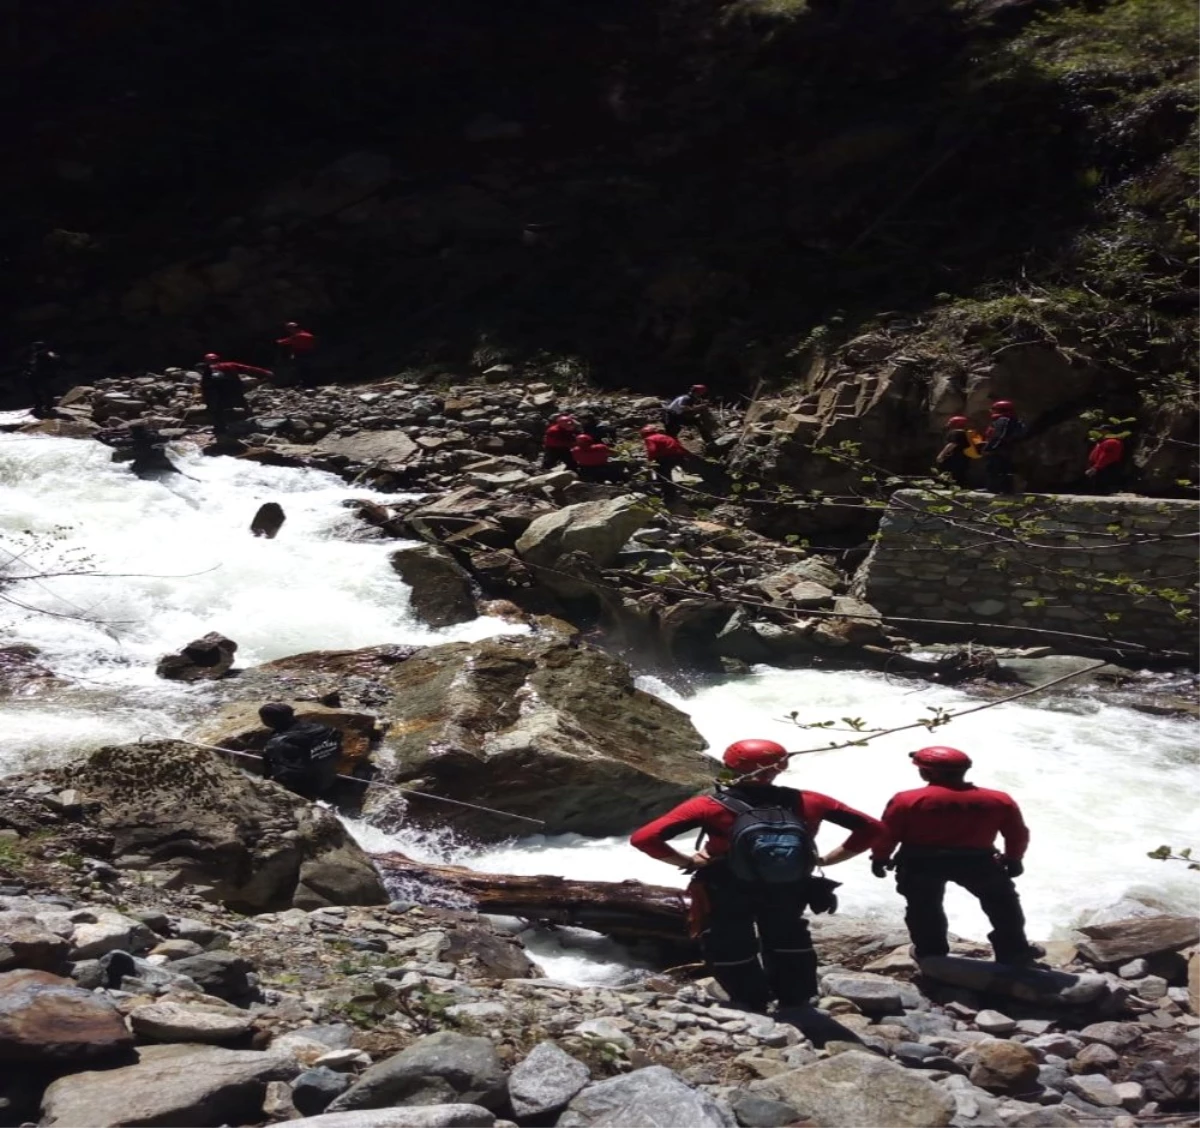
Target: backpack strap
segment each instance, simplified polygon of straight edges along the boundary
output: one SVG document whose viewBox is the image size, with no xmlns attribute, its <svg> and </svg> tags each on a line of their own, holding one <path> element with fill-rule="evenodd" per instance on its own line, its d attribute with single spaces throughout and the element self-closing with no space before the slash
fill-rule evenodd
<svg viewBox="0 0 1200 1128">
<path fill-rule="evenodd" d="M 717 802 L 735 815 L 745 814 L 755 809 L 750 804 L 723 791 L 716 791 L 713 797 Z"/>
</svg>

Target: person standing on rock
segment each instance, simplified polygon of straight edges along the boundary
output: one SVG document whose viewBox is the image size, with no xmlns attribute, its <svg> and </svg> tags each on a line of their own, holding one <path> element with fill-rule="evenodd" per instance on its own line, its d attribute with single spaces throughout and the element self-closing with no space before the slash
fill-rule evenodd
<svg viewBox="0 0 1200 1128">
<path fill-rule="evenodd" d="M 562 466 L 568 469 L 574 469 L 571 452 L 579 431 L 579 425 L 572 415 L 562 414 L 557 416 L 545 430 L 543 438 L 543 447 L 542 470 L 550 470 L 557 466 Z"/>
<path fill-rule="evenodd" d="M 1021 875 L 1029 837 L 1019 806 L 1008 793 L 980 788 L 964 779 L 973 762 L 959 749 L 933 745 L 909 754 L 926 786 L 894 795 L 882 816 L 884 832 L 872 848 L 872 873 L 883 879 L 890 867 L 895 869 L 897 891 L 906 899 L 906 923 L 912 940 L 914 959 L 948 955 L 948 925 L 943 906 L 946 882 L 958 884 L 976 897 L 993 927 L 989 937 L 997 963 L 1024 965 L 1045 955 L 1044 949 L 1027 941 L 1024 915 L 1013 879 Z M 1004 852 L 999 855 L 994 847 L 997 834 L 1004 839 Z"/>
<path fill-rule="evenodd" d="M 203 402 L 212 419 L 214 437 L 227 434 L 230 414 L 235 411 L 249 412 L 249 407 L 240 377 L 242 373 L 267 378 L 273 375 L 272 371 L 234 361 L 224 361 L 217 353 L 207 353 L 196 367 L 200 374 L 200 391 Z"/>
<path fill-rule="evenodd" d="M 949 474 L 957 486 L 965 488 L 969 485 L 971 462 L 981 458 L 980 448 L 982 440 L 978 433 L 970 429 L 969 421 L 966 416 L 956 415 L 947 420 L 943 446 L 934 460 L 937 469 Z"/>
<path fill-rule="evenodd" d="M 998 494 L 1008 494 L 1014 491 L 1014 474 L 1013 449 L 1024 436 L 1026 429 L 1024 424 L 1016 415 L 1015 406 L 1010 400 L 996 400 L 991 407 L 991 421 L 983 448 L 985 474 L 988 491 Z"/>
<path fill-rule="evenodd" d="M 30 345 L 23 371 L 32 404 L 31 409 L 33 415 L 40 419 L 52 417 L 54 409 L 54 386 L 61 363 L 61 356 L 50 349 L 45 341 L 35 341 Z"/>
<path fill-rule="evenodd" d="M 314 722 L 296 720 L 293 708 L 285 703 L 268 703 L 259 709 L 259 718 L 274 734 L 268 739 L 262 754 L 264 777 L 275 781 L 288 789 L 309 799 L 319 798 L 335 782 L 342 741 L 341 733 L 336 729 Z"/>
<path fill-rule="evenodd" d="M 690 923 L 713 974 L 736 1005 L 763 1012 L 773 996 L 781 1007 L 806 1005 L 818 993 L 817 960 L 804 910 L 834 911 L 833 882 L 811 876 L 815 865 L 834 865 L 868 849 L 883 829 L 877 820 L 822 794 L 773 785 L 787 765 L 787 750 L 772 740 L 746 739 L 728 746 L 722 759 L 740 779 L 714 793 L 691 798 L 633 833 L 632 845 L 655 858 L 696 874 L 688 890 L 691 901 Z M 825 819 L 852 831 L 846 842 L 819 858 L 814 840 Z M 679 853 L 667 840 L 698 829 L 707 835 L 707 843 L 690 854 Z"/>
<path fill-rule="evenodd" d="M 289 362 L 294 383 L 306 388 L 311 388 L 316 386 L 313 364 L 316 347 L 316 339 L 312 333 L 303 329 L 296 321 L 290 321 L 284 324 L 285 336 L 276 340 L 275 344 L 284 351 Z"/>
<path fill-rule="evenodd" d="M 665 433 L 672 437 L 677 437 L 685 426 L 692 426 L 708 444 L 716 438 L 712 417 L 707 398 L 709 388 L 705 385 L 697 384 L 691 386 L 688 392 L 675 398 L 665 405 L 663 412 L 663 425 Z"/>
<path fill-rule="evenodd" d="M 574 469 L 582 481 L 597 483 L 618 483 L 624 481 L 626 474 L 626 466 L 611 461 L 611 449 L 604 443 L 585 433 L 577 436 L 571 454 Z"/>
<path fill-rule="evenodd" d="M 1125 453 L 1124 441 L 1115 427 L 1108 426 L 1101 429 L 1101 436 L 1091 450 L 1085 475 L 1089 481 L 1092 492 L 1099 494 L 1111 494 L 1120 487 L 1123 474 L 1123 464 Z"/>
</svg>

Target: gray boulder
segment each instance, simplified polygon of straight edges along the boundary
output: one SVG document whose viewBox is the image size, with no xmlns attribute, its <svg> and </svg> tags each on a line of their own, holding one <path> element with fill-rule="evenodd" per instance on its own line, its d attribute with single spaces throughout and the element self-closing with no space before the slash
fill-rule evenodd
<svg viewBox="0 0 1200 1128">
<path fill-rule="evenodd" d="M 0 972 L 18 968 L 30 968 L 54 972 L 65 970 L 71 945 L 67 940 L 42 926 L 34 917 L 25 913 L 4 911 L 0 915 Z"/>
<path fill-rule="evenodd" d="M 1084 937 L 1075 942 L 1079 952 L 1092 962 L 1101 965 L 1113 965 L 1133 959 L 1186 948 L 1200 941 L 1200 923 L 1195 916 L 1156 915 L 1134 917 L 1098 924 L 1082 926 L 1079 931 Z"/>
<path fill-rule="evenodd" d="M 177 654 L 165 656 L 159 660 L 156 669 L 157 675 L 165 679 L 189 682 L 221 679 L 232 668 L 238 647 L 237 643 L 215 632 L 210 633 L 190 643 Z"/>
<path fill-rule="evenodd" d="M 304 1116 L 314 1116 L 325 1111 L 330 1103 L 353 1084 L 353 1079 L 345 1074 L 323 1067 L 306 1069 L 292 1082 L 291 1097 L 295 1108 Z"/>
<path fill-rule="evenodd" d="M 172 962 L 170 969 L 175 975 L 184 975 L 193 980 L 205 993 L 234 1002 L 244 999 L 253 994 L 253 987 L 248 977 L 254 970 L 250 961 L 227 950 L 216 950 Z"/>
<path fill-rule="evenodd" d="M 822 978 L 821 987 L 823 994 L 842 997 L 856 1004 L 863 1013 L 872 1015 L 903 1014 L 900 988 L 896 981 L 883 977 L 860 975 L 829 975 Z"/>
<path fill-rule="evenodd" d="M 534 520 L 516 542 L 517 552 L 529 565 L 550 569 L 560 557 L 570 553 L 579 552 L 600 568 L 609 565 L 632 535 L 652 518 L 653 514 L 639 499 L 625 496 L 606 500 L 583 502 L 568 506 Z M 558 593 L 567 596 L 578 594 L 579 583 L 545 570 L 539 573 L 539 580 Z"/>
<path fill-rule="evenodd" d="M 291 1080 L 301 1068 L 289 1058 L 274 1054 L 187 1045 L 142 1047 L 137 1064 L 112 1070 L 75 1073 L 53 1082 L 42 1097 L 42 1128 L 119 1128 L 130 1125 L 186 1125 L 190 1128 L 215 1128 L 220 1125 L 258 1122 L 268 1082 Z"/>
<path fill-rule="evenodd" d="M 374 465 L 393 468 L 408 462 L 421 449 L 405 432 L 398 430 L 359 431 L 347 436 L 327 436 L 316 444 L 316 453 L 330 455 L 333 461 Z"/>
<path fill-rule="evenodd" d="M 301 1128 L 489 1128 L 496 1123 L 496 1115 L 489 1110 L 477 1105 L 456 1103 L 422 1107 L 408 1107 L 329 1113 L 288 1122 Z"/>
<path fill-rule="evenodd" d="M 944 983 L 990 994 L 1001 994 L 1025 1001 L 1048 1005 L 1075 1006 L 1099 1002 L 1109 994 L 1109 985 L 1103 976 L 1094 974 L 1079 974 L 1020 967 L 954 956 L 924 957 L 920 962 L 920 971 L 927 977 Z"/>
<path fill-rule="evenodd" d="M 495 1110 L 507 1103 L 507 1082 L 502 1064 L 492 1042 L 487 1038 L 469 1036 L 449 1031 L 442 1031 L 421 1038 L 403 1051 L 367 1069 L 353 1086 L 334 1100 L 329 1107 L 330 1113 L 400 1105 L 420 1105 L 457 1102 L 478 1105 Z"/>
<path fill-rule="evenodd" d="M 770 1086 L 782 1100 L 800 1110 L 820 1128 L 877 1128 L 883 1124 L 893 1128 L 942 1128 L 949 1125 L 956 1112 L 956 1103 L 950 1094 L 919 1074 L 884 1058 L 855 1050 L 771 1077 Z"/>
<path fill-rule="evenodd" d="M 218 1043 L 237 1040 L 250 1032 L 253 1017 L 247 1012 L 236 1009 L 163 1001 L 143 1005 L 130 1012 L 129 1019 L 133 1031 L 142 1037 L 162 1042 L 187 1043 Z"/>
<path fill-rule="evenodd" d="M 537 1116 L 563 1108 L 590 1080 L 588 1067 L 564 1051 L 553 1042 L 541 1042 L 520 1062 L 509 1077 L 509 1094 L 514 1114 L 518 1117 Z"/>
<path fill-rule="evenodd" d="M 636 1125 L 688 1128 L 736 1128 L 735 1118 L 708 1094 L 691 1088 L 672 1071 L 662 1066 L 651 1066 L 589 1085 L 573 1098 L 556 1122 L 557 1128 L 629 1128 Z"/>
<path fill-rule="evenodd" d="M 391 554 L 389 558 L 392 568 L 410 589 L 409 606 L 413 615 L 428 626 L 439 628 L 470 621 L 477 617 L 470 577 L 447 552 L 432 545 L 424 544 L 401 549 Z"/>
</svg>

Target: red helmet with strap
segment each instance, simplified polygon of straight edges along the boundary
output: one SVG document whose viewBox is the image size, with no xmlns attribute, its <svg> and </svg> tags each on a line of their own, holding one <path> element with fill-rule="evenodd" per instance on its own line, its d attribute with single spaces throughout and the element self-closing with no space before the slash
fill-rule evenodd
<svg viewBox="0 0 1200 1128">
<path fill-rule="evenodd" d="M 662 430 L 661 425 L 653 424 L 647 424 L 640 429 L 640 433 L 644 436 L 648 436 L 661 433 Z"/>
<path fill-rule="evenodd" d="M 698 395 L 707 395 L 709 390 L 707 385 L 699 384 L 694 384 L 689 389 L 690 393 Z"/>
<path fill-rule="evenodd" d="M 946 426 L 952 428 L 963 428 L 969 425 L 969 421 L 967 417 L 959 415 L 948 418 Z"/>
<path fill-rule="evenodd" d="M 996 400 L 991 406 L 992 413 L 1006 415 L 1012 415 L 1015 411 L 1015 406 L 1013 402 L 1008 400 Z"/>
<path fill-rule="evenodd" d="M 929 746 L 910 753 L 910 759 L 920 767 L 957 772 L 969 769 L 973 765 L 970 757 L 960 750 L 946 746 Z"/>
<path fill-rule="evenodd" d="M 576 445 L 584 448 L 591 447 L 595 442 L 592 436 L 585 434 L 581 434 L 576 437 Z"/>
<path fill-rule="evenodd" d="M 777 765 L 782 766 L 786 763 L 787 751 L 781 744 L 770 740 L 758 739 L 745 739 L 736 742 L 727 747 L 723 755 L 723 762 L 729 768 L 738 772 L 748 772 Z"/>
</svg>

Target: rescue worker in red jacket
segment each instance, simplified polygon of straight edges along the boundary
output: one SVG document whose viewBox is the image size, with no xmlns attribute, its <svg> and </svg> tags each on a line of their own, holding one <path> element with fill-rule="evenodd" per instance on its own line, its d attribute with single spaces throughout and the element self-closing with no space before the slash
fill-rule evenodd
<svg viewBox="0 0 1200 1128">
<path fill-rule="evenodd" d="M 788 763 L 784 746 L 770 740 L 746 739 L 727 747 L 722 760 L 741 779 L 715 793 L 691 798 L 633 833 L 632 845 L 655 858 L 697 874 L 689 887 L 692 934 L 698 938 L 713 975 L 737 1005 L 761 1012 L 773 996 L 781 1006 L 805 1006 L 817 993 L 817 961 L 804 909 L 833 912 L 832 882 L 810 876 L 814 865 L 834 865 L 868 849 L 882 829 L 878 821 L 825 795 L 773 785 Z M 818 859 L 814 840 L 825 819 L 852 831 L 844 843 Z M 707 843 L 690 854 L 678 852 L 667 840 L 698 829 L 707 835 Z"/>
<path fill-rule="evenodd" d="M 579 430 L 578 424 L 572 415 L 561 414 L 554 419 L 544 432 L 542 468 L 548 470 L 560 465 L 568 469 L 575 469 L 571 453 Z"/>
<path fill-rule="evenodd" d="M 1114 429 L 1105 428 L 1102 436 L 1090 452 L 1087 469 L 1085 473 L 1094 492 L 1100 494 L 1110 494 L 1120 486 L 1125 452 L 1123 440 Z"/>
<path fill-rule="evenodd" d="M 947 881 L 961 885 L 976 897 L 993 927 L 988 936 L 998 963 L 1026 964 L 1046 954 L 1044 949 L 1027 941 L 1025 919 L 1013 878 L 1020 876 L 1030 836 L 1018 805 L 1007 793 L 981 788 L 964 780 L 972 762 L 966 754 L 951 747 L 933 746 L 909 754 L 926 786 L 896 794 L 888 803 L 882 818 L 884 833 L 872 847 L 872 873 L 883 879 L 888 868 L 895 868 L 897 889 L 906 900 L 906 921 L 916 959 L 949 954 L 946 918 L 943 905 Z M 994 843 L 998 834 L 1004 839 L 1004 853 L 997 853 Z"/>
<path fill-rule="evenodd" d="M 291 367 L 294 382 L 304 387 L 314 387 L 315 383 L 312 364 L 316 347 L 316 339 L 312 333 L 303 329 L 296 321 L 290 321 L 284 324 L 285 336 L 276 340 L 276 345 L 284 350 Z"/>
<path fill-rule="evenodd" d="M 590 482 L 605 483 L 622 482 L 625 478 L 625 468 L 622 464 L 611 462 L 611 448 L 588 434 L 578 434 L 571 452 L 574 469 L 581 480 Z"/>
<path fill-rule="evenodd" d="M 677 438 L 666 433 L 662 424 L 648 424 L 641 429 L 647 456 L 652 469 L 655 483 L 659 488 L 663 500 L 668 503 L 674 501 L 678 493 L 673 477 L 674 470 L 691 460 L 692 456 Z"/>
<path fill-rule="evenodd" d="M 212 419 L 214 435 L 219 436 L 227 433 L 230 413 L 236 411 L 250 411 L 239 375 L 243 373 L 268 378 L 273 375 L 272 371 L 234 361 L 224 361 L 217 353 L 207 353 L 196 367 L 200 374 L 200 395 Z"/>
</svg>

